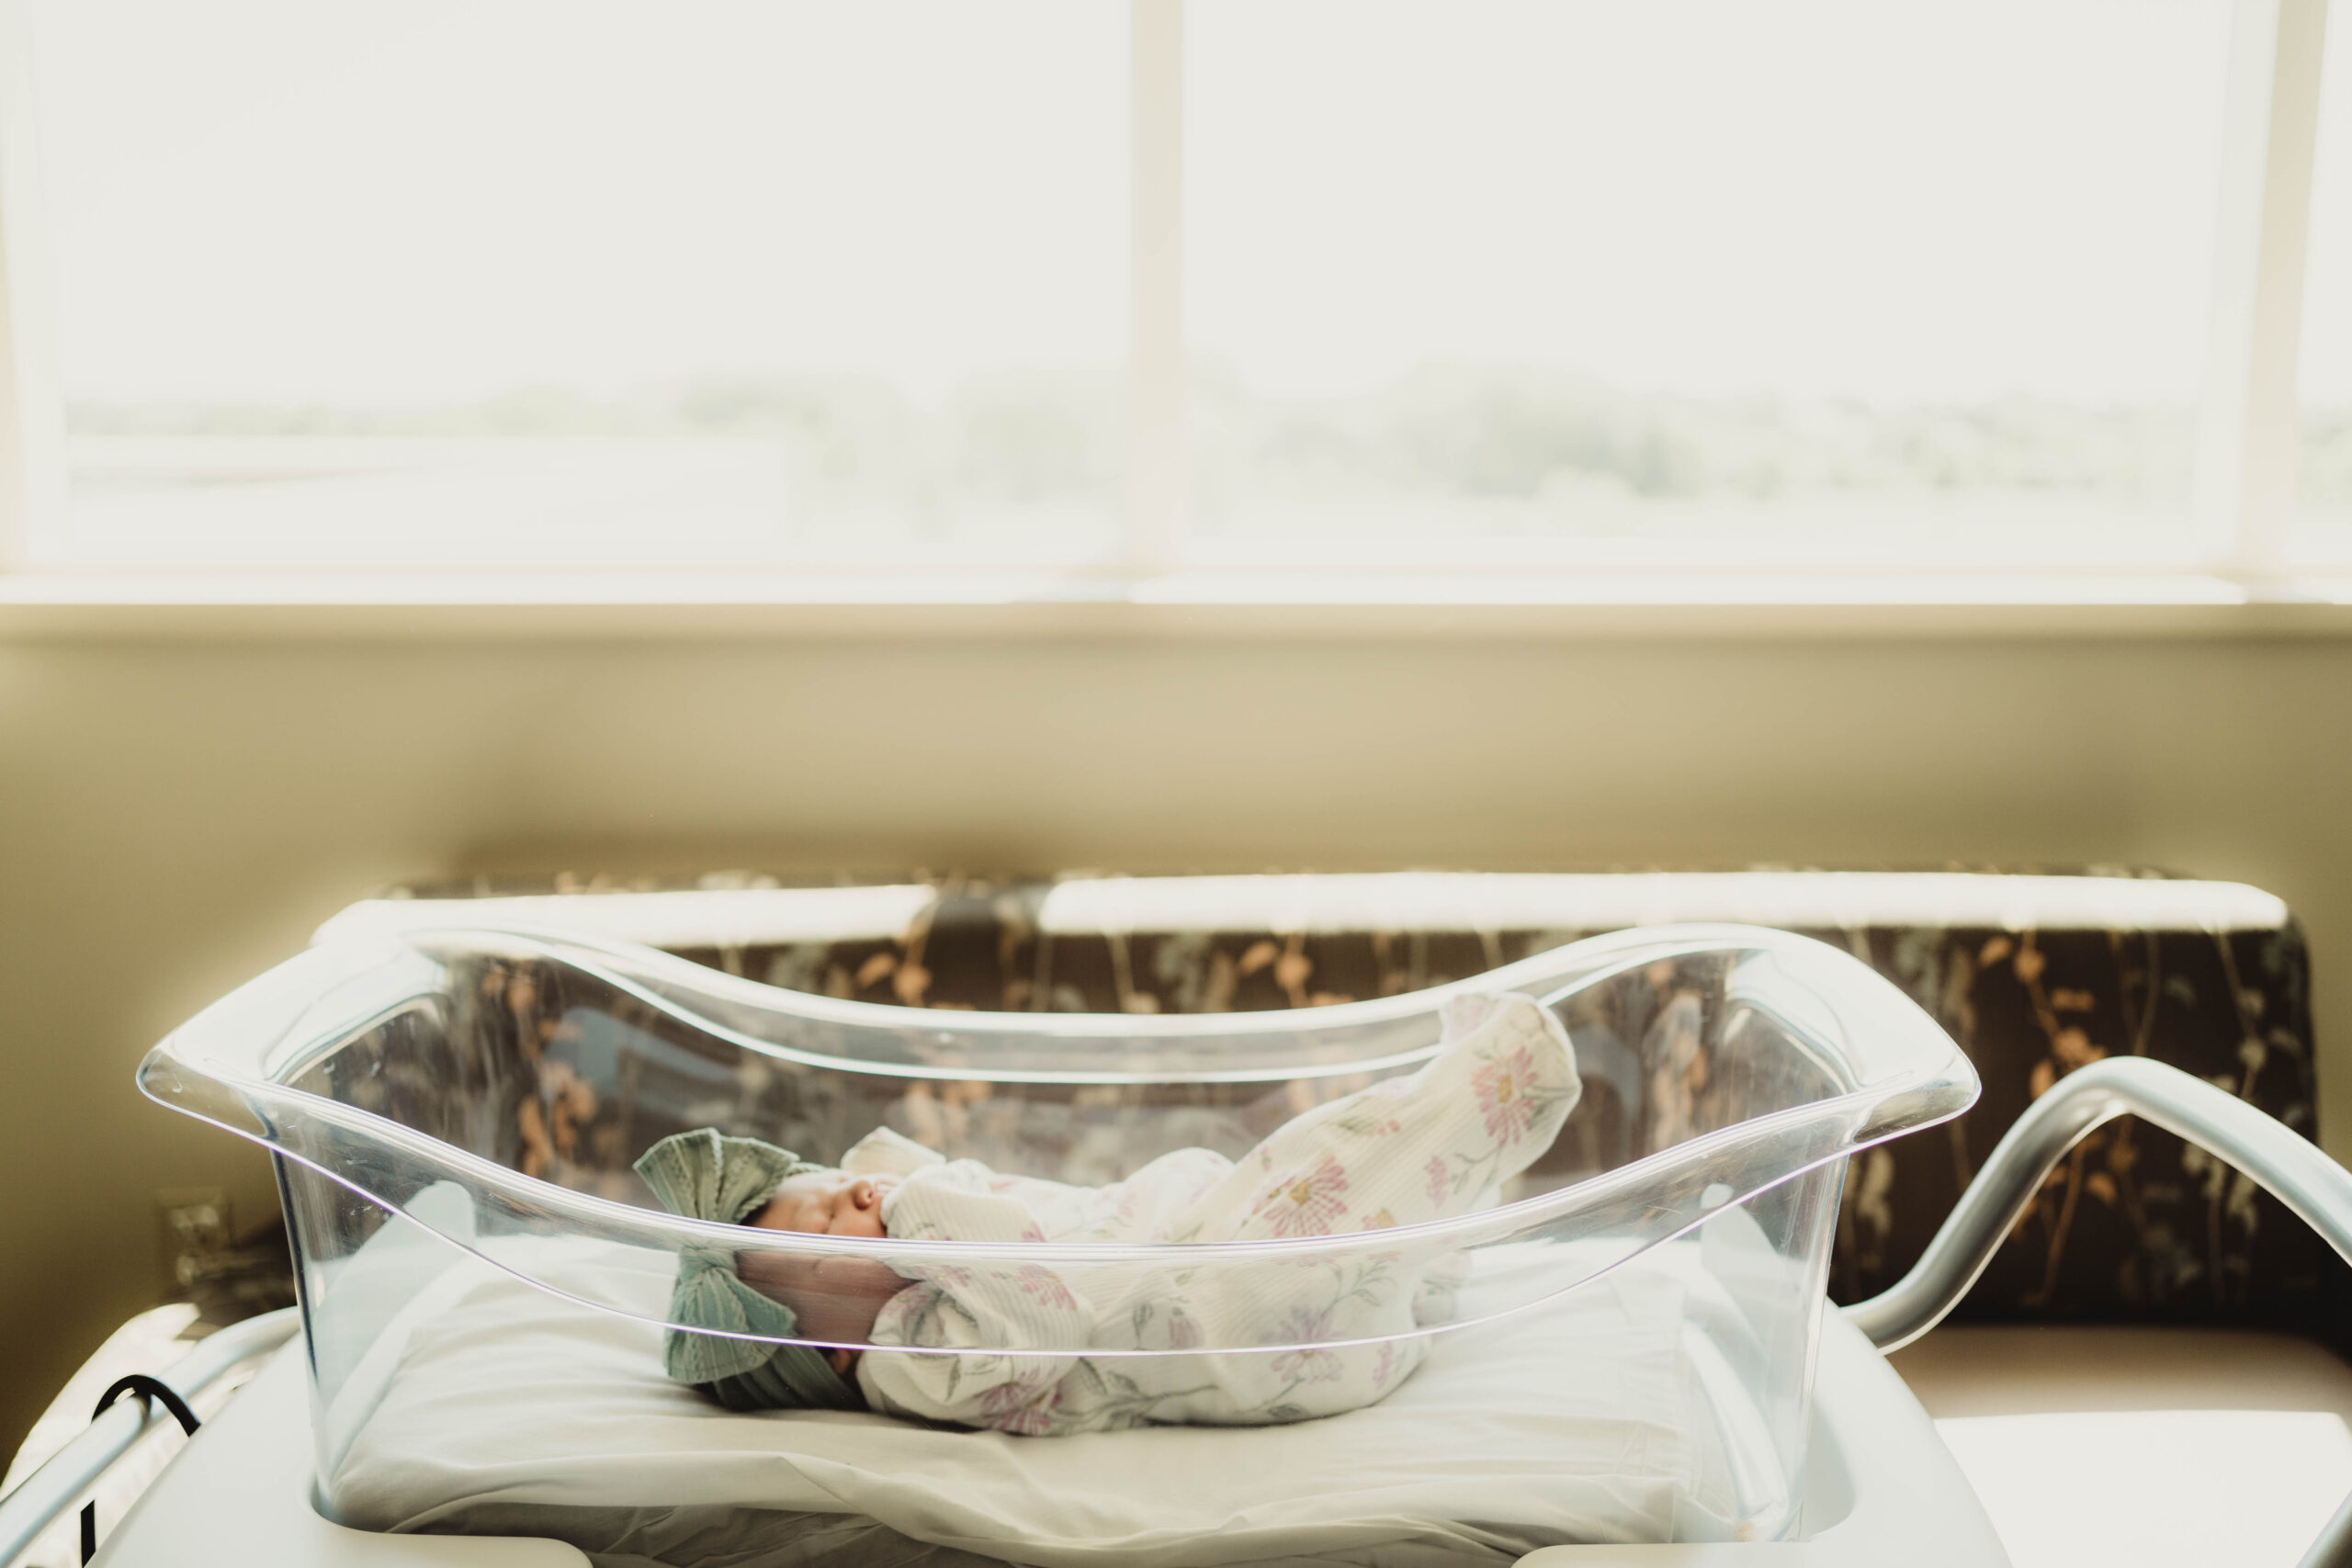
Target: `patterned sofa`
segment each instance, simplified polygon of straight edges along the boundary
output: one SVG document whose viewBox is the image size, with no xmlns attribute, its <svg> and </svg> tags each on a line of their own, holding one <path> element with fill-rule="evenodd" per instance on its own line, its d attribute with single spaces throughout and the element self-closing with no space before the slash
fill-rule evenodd
<svg viewBox="0 0 2352 1568">
<path fill-rule="evenodd" d="M 2284 906 L 2250 887 L 2123 872 L 2064 874 L 1757 872 L 1716 874 L 1290 876 L 1162 878 L 930 875 L 819 884 L 736 873 L 673 885 L 572 878 L 536 886 L 412 886 L 351 914 L 558 917 L 642 939 L 733 974 L 834 996 L 928 1008 L 1148 1012 L 1306 1008 L 1460 979 L 1586 934 L 1659 920 L 1736 919 L 1792 929 L 1849 949 L 1899 985 L 1954 1034 L 1983 1075 L 1982 1101 L 1962 1121 L 1864 1154 L 1846 1181 L 1831 1289 L 1840 1302 L 1873 1294 L 1910 1267 L 2003 1130 L 2055 1077 L 2107 1055 L 2148 1055 L 2209 1078 L 2308 1136 L 2315 1131 L 2307 949 Z M 2345 1345 L 2341 1268 L 2316 1237 L 2244 1177 L 2161 1132 L 2126 1119 L 2094 1134 L 2059 1168 L 1958 1315 L 1963 1318 L 2212 1323 L 2286 1328 Z M 561 1099 L 526 1106 L 519 1136 L 558 1162 Z"/>
</svg>

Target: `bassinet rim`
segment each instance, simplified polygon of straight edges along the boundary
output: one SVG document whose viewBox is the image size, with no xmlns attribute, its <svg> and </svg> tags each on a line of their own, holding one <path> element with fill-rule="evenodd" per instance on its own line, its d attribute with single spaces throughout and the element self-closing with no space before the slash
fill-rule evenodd
<svg viewBox="0 0 2352 1568">
<path fill-rule="evenodd" d="M 1793 952 L 1831 963 L 1908 1009 L 1942 1045 L 1939 1060 L 1925 1060 L 1827 1097 L 1700 1134 L 1570 1185 L 1465 1215 L 1369 1233 L 1243 1242 L 1130 1244 L 941 1242 L 757 1231 L 675 1216 L 534 1177 L 364 1109 L 316 1096 L 286 1082 L 331 1050 L 417 1001 L 420 992 L 361 1019 L 342 1021 L 264 1078 L 211 1055 L 181 1054 L 204 1025 L 252 987 L 242 988 L 169 1034 L 141 1063 L 137 1086 L 149 1100 L 243 1137 L 428 1230 L 447 1234 L 274 1136 L 270 1100 L 304 1100 L 322 1118 L 390 1145 L 447 1179 L 499 1195 L 547 1219 L 577 1219 L 597 1233 L 649 1232 L 648 1245 L 731 1243 L 733 1250 L 897 1258 L 909 1262 L 1001 1262 L 1008 1258 L 1062 1263 L 1205 1264 L 1358 1251 L 1370 1233 L 1408 1243 L 1475 1244 L 1481 1234 L 1523 1232 L 1632 1188 L 1657 1184 L 1681 1167 L 1704 1168 L 1719 1149 L 1769 1129 L 1833 1130 L 1848 1122 L 1828 1153 L 1716 1202 L 1694 1205 L 1691 1225 L 1843 1156 L 1960 1114 L 1977 1097 L 1977 1077 L 1962 1052 L 1896 987 L 1832 944 L 1771 929 L 1719 923 L 1634 928 L 1564 945 L 1473 977 L 1392 998 L 1314 1010 L 1324 1018 L 1350 1008 L 1379 1007 L 1383 1020 L 1430 1011 L 1452 996 L 1494 991 L 1490 981 L 1572 948 L 1628 949 L 1622 960 L 1579 972 L 1540 1003 L 1551 1007 L 1571 993 L 1660 957 L 1727 951 Z M 496 937 L 610 951 L 622 958 L 651 960 L 792 1000 L 796 1008 L 811 998 L 736 976 L 722 976 L 654 949 L 567 932 L 438 926 L 424 931 L 321 946 L 254 981 L 256 987 L 304 963 L 396 950 L 433 961 L 415 937 Z M 194 1079 L 232 1095 L 254 1125 L 207 1111 L 170 1091 Z M 865 1014 L 939 1021 L 931 1010 L 813 998 Z M 1297 1010 L 1182 1017 L 1247 1021 L 1277 1031 Z M 695 1027 L 760 1043 L 660 998 L 646 998 Z M 999 1019 L 1057 1018 L 1085 1022 L 1130 1021 L 1128 1014 L 1002 1015 Z M 853 1070 L 844 1061 L 809 1054 L 808 1065 L 820 1070 Z M 1892 1103 L 1908 1103 L 1909 1115 L 1871 1119 Z M 961 1069 L 940 1069 L 924 1077 L 961 1078 Z M 1434 1046 L 1385 1065 L 1404 1065 Z M 1172 1081 L 1137 1073 L 1135 1081 Z"/>
</svg>

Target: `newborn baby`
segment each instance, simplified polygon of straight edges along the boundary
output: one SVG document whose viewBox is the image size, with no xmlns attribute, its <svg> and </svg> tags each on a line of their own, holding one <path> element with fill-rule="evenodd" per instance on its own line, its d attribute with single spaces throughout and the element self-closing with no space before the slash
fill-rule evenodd
<svg viewBox="0 0 2352 1568">
<path fill-rule="evenodd" d="M 1429 1340 L 1396 1337 L 1442 1320 L 1446 1250 L 1423 1248 L 1419 1267 L 1400 1249 L 1269 1260 L 1236 1270 L 1051 1267 L 1038 1262 L 954 1266 L 710 1250 L 683 1253 L 672 1321 L 729 1333 L 967 1353 L 948 1355 L 819 1348 L 673 1331 L 664 1356 L 668 1373 L 738 1407 L 859 1408 L 1028 1435 L 1058 1435 L 1158 1423 L 1271 1424 L 1337 1413 L 1374 1403 L 1417 1368 Z M 1315 1108 L 1283 1125 L 1238 1163 L 1201 1147 L 1170 1152 L 1119 1182 L 1095 1189 L 996 1173 L 975 1160 L 950 1160 L 884 1128 L 859 1141 L 834 1168 L 707 1129 L 663 1139 L 637 1166 L 673 1213 L 786 1232 L 960 1242 L 1159 1244 L 1234 1242 L 1344 1234 L 1441 1220 L 1491 1205 L 1503 1184 L 1546 1150 L 1581 1093 L 1570 1043 L 1548 1009 L 1513 994 L 1457 997 L 1442 1010 L 1440 1052 L 1419 1070 Z M 1289 1348 L 1137 1357 L 994 1353 L 1028 1348 L 1168 1352 L 1206 1345 Z"/>
</svg>

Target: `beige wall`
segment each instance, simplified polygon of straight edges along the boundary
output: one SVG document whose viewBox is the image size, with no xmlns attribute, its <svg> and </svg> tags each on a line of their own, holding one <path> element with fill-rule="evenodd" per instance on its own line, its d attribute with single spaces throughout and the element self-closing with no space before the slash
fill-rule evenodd
<svg viewBox="0 0 2352 1568">
<path fill-rule="evenodd" d="M 2352 640 L 2038 642 L 715 642 L 696 644 L 0 643 L 0 1444 L 14 1440 L 72 1364 L 156 1288 L 151 1200 L 160 1186 L 227 1183 L 252 1217 L 272 1201 L 265 1165 L 230 1138 L 144 1104 L 130 1085 L 141 1052 L 178 1019 L 300 945 L 319 919 L 390 878 L 482 870 L 905 867 L 1206 869 L 2143 862 L 2265 885 L 2299 908 L 2315 942 L 2329 1146 L 2352 1153 L 2352 1078 L 2325 1051 L 2352 1003 Z"/>
</svg>

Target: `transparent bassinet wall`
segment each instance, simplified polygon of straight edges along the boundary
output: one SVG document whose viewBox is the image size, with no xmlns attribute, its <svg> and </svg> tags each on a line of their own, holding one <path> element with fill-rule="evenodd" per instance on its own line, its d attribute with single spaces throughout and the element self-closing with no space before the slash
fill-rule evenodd
<svg viewBox="0 0 2352 1568">
<path fill-rule="evenodd" d="M 548 1337 L 614 1318 L 662 1322 L 681 1255 L 806 1268 L 855 1255 L 923 1279 L 948 1269 L 1044 1269 L 1090 1302 L 1144 1302 L 1180 1270 L 1192 1292 L 1251 1289 L 1271 1266 L 1344 1266 L 1374 1256 L 1460 1286 L 1420 1332 L 1441 1338 L 1528 1320 L 1631 1270 L 1676 1282 L 1682 1372 L 1706 1425 L 1707 1480 L 1674 1508 L 1677 1537 L 1772 1539 L 1799 1533 L 1811 1384 L 1844 1158 L 1857 1147 L 1960 1112 L 1977 1092 L 1966 1058 L 1911 1000 L 1849 954 L 1783 932 L 1714 927 L 1648 929 L 1581 942 L 1449 987 L 1308 1011 L 1172 1017 L 947 1013 L 849 1003 L 769 988 L 649 950 L 552 932 L 450 931 L 314 949 L 225 998 L 156 1047 L 140 1071 L 149 1096 L 266 1144 L 276 1154 L 305 1313 L 322 1505 L 349 1524 L 385 1529 L 413 1518 L 356 1477 L 431 1472 L 435 1427 L 424 1363 L 449 1329 Z M 760 1136 L 828 1162 L 877 1125 L 1005 1171 L 1096 1186 L 1189 1145 L 1238 1157 L 1284 1118 L 1426 1061 L 1449 996 L 1508 989 L 1553 1008 L 1572 1039 L 1586 1088 L 1562 1131 L 1492 1208 L 1442 1223 L 1348 1235 L 1233 1245 L 1007 1247 L 805 1235 L 697 1224 L 662 1213 L 630 1165 L 656 1139 L 701 1125 Z M 1165 1354 L 1277 1356 L 1326 1347 L 1276 1324 Z M 478 1303 L 488 1286 L 530 1297 L 537 1311 L 503 1319 Z M 659 1379 L 659 1332 L 646 1326 L 643 1377 Z M 1099 1345 L 1025 1345 L 1023 1354 L 1099 1352 Z"/>
</svg>

